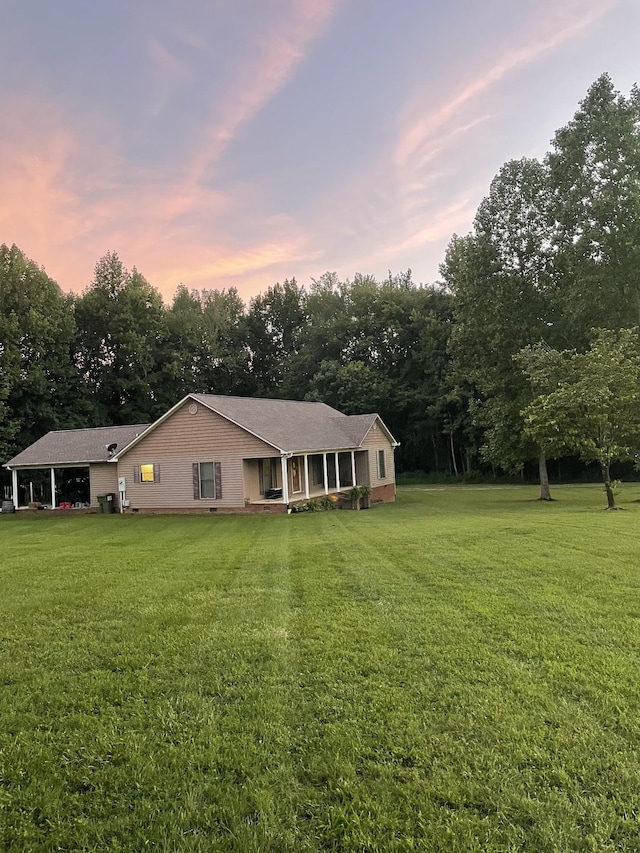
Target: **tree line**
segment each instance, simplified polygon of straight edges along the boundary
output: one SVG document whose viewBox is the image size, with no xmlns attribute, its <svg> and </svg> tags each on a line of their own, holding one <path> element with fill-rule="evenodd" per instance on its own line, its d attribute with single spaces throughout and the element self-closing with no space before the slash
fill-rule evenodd
<svg viewBox="0 0 640 853">
<path fill-rule="evenodd" d="M 555 353 L 587 353 L 603 328 L 615 334 L 640 324 L 640 95 L 636 87 L 625 98 L 605 74 L 593 84 L 572 120 L 555 134 L 546 158 L 513 160 L 501 168 L 479 208 L 469 235 L 452 237 L 441 268 L 442 280 L 432 286 L 413 283 L 410 270 L 381 281 L 360 273 L 346 282 L 329 272 L 305 288 L 292 279 L 275 284 L 245 304 L 235 288 L 196 291 L 179 286 L 169 306 L 138 270 L 126 270 L 116 253 L 108 252 L 96 265 L 93 281 L 80 296 L 65 294 L 44 270 L 14 246 L 0 246 L 0 457 L 6 459 L 51 429 L 153 421 L 189 391 L 324 401 L 349 415 L 377 410 L 400 442 L 398 468 L 459 475 L 481 470 L 516 472 L 536 459 L 544 484 L 547 456 L 581 453 L 576 443 L 559 444 L 534 425 L 533 401 L 553 390 L 548 362 Z M 554 359 L 569 371 L 570 358 Z M 603 351 L 615 350 L 616 338 Z"/>
</svg>

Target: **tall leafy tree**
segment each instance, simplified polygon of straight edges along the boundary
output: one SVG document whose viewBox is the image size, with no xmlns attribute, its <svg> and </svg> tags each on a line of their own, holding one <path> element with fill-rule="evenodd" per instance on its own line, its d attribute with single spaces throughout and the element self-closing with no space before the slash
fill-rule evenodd
<svg viewBox="0 0 640 853">
<path fill-rule="evenodd" d="M 518 470 L 527 459 L 538 456 L 542 500 L 550 498 L 545 456 L 540 448 L 535 448 L 524 430 L 520 413 L 529 392 L 513 357 L 522 347 L 556 335 L 554 255 L 552 237 L 552 207 L 547 171 L 537 160 L 523 159 L 505 164 L 492 182 L 489 193 L 477 210 L 473 233 L 463 238 L 453 237 L 441 270 L 444 280 L 454 297 L 455 324 L 452 330 L 451 349 L 458 377 L 472 384 L 476 391 L 474 409 L 476 421 L 485 431 L 483 454 L 487 460 L 507 470 Z"/>
<path fill-rule="evenodd" d="M 195 290 L 189 291 L 184 285 L 180 285 L 175 292 L 174 297 L 165 315 L 167 335 L 163 364 L 161 369 L 163 394 L 166 401 L 171 405 L 189 393 L 207 390 L 200 386 L 200 372 L 203 355 L 203 341 L 204 337 L 202 307 L 199 291 Z"/>
<path fill-rule="evenodd" d="M 450 297 L 441 289 L 416 286 L 411 279 L 411 271 L 406 271 L 379 282 L 370 275 L 356 275 L 353 281 L 340 282 L 333 273 L 313 282 L 307 301 L 308 324 L 303 332 L 301 350 L 294 366 L 304 365 L 309 398 L 322 399 L 348 413 L 377 410 L 401 444 L 398 454 L 398 468 L 436 469 L 447 452 L 443 444 L 442 413 L 433 405 L 439 394 L 448 361 L 446 346 L 451 322 Z"/>
<path fill-rule="evenodd" d="M 360 360 L 352 360 L 342 363 L 336 361 L 324 360 L 313 378 L 312 386 L 305 398 L 309 400 L 320 400 L 347 414 L 361 414 L 384 409 L 391 392 L 390 380 L 380 371 Z"/>
<path fill-rule="evenodd" d="M 343 286 L 335 273 L 326 273 L 318 279 L 312 280 L 309 291 L 304 291 L 302 298 L 303 311 L 299 314 L 299 324 L 295 351 L 286 361 L 286 368 L 283 373 L 280 396 L 287 398 L 302 399 L 314 386 L 314 377 L 323 361 L 332 361 L 340 363 L 345 343 L 346 308 L 345 307 Z"/>
<path fill-rule="evenodd" d="M 116 253 L 110 251 L 96 264 L 93 282 L 76 303 L 77 341 L 76 356 L 78 367 L 93 393 L 96 404 L 96 422 L 101 423 L 141 422 L 153 419 L 161 413 L 165 405 L 161 392 L 163 375 L 162 368 L 167 358 L 167 331 L 164 306 L 160 295 L 135 268 L 130 272 L 126 270 Z"/>
<path fill-rule="evenodd" d="M 71 298 L 64 295 L 57 284 L 36 264 L 25 256 L 15 245 L 10 247 L 3 244 L 0 248 L 0 455 L 4 460 L 52 429 L 81 426 L 83 414 L 82 388 L 71 357 L 74 336 L 74 322 Z"/>
<path fill-rule="evenodd" d="M 262 294 L 253 298 L 250 303 L 247 315 L 247 337 L 250 354 L 251 371 L 255 384 L 256 394 L 264 396 L 280 396 L 284 378 L 290 363 L 297 356 L 300 347 L 301 331 L 306 324 L 306 295 L 304 289 L 298 285 L 295 278 L 271 286 Z"/>
<path fill-rule="evenodd" d="M 615 90 L 609 75 L 603 74 L 591 87 L 572 120 L 556 133 L 548 159 L 556 222 L 557 262 L 562 284 L 559 294 L 567 332 L 564 346 L 586 347 L 591 327 L 620 328 L 638 324 L 640 320 L 640 92 L 635 86 L 627 98 Z"/>
<path fill-rule="evenodd" d="M 173 402 L 190 392 L 249 395 L 255 391 L 255 382 L 250 370 L 250 355 L 247 340 L 247 326 L 245 306 L 236 289 L 191 291 L 180 285 L 166 317 L 168 332 L 165 397 L 170 394 Z"/>
<path fill-rule="evenodd" d="M 247 343 L 248 329 L 244 303 L 235 288 L 224 290 L 204 290 L 201 295 L 203 326 L 203 347 L 198 375 L 200 386 L 212 393 L 246 395 L 253 393 L 256 387 L 255 378 L 251 373 L 250 351 Z"/>
<path fill-rule="evenodd" d="M 637 460 L 640 453 L 640 357 L 637 328 L 618 330 L 596 329 L 590 348 L 585 352 L 566 351 L 561 354 L 539 348 L 525 350 L 519 358 L 533 387 L 553 384 L 553 389 L 537 395 L 523 411 L 527 432 L 553 456 L 576 454 L 586 463 L 595 462 L 599 465 L 610 510 L 615 508 L 615 497 L 611 480 L 611 464 L 616 461 Z"/>
</svg>

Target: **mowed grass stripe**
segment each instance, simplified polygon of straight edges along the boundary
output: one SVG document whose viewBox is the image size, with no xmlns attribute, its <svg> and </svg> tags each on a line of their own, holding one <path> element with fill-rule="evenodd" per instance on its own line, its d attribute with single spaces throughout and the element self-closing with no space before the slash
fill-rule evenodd
<svg viewBox="0 0 640 853">
<path fill-rule="evenodd" d="M 636 506 L 616 515 L 599 512 L 599 491 L 564 490 L 557 505 L 537 505 L 534 491 L 404 494 L 396 505 L 359 513 L 331 513 L 284 518 L 0 518 L 0 541 L 9 557 L 2 567 L 2 709 L 0 811 L 5 849 L 222 850 L 635 850 L 639 848 L 637 572 L 633 547 Z M 588 550 L 598 543 L 598 558 L 589 561 Z"/>
</svg>

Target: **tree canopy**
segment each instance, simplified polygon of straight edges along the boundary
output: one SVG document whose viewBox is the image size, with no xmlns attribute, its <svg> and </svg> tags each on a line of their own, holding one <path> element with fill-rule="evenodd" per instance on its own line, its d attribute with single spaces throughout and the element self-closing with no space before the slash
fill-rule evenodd
<svg viewBox="0 0 640 853">
<path fill-rule="evenodd" d="M 539 393 L 523 411 L 526 432 L 551 456 L 575 454 L 585 462 L 596 462 L 600 469 L 610 510 L 615 508 L 615 498 L 611 483 L 611 464 L 616 461 L 637 460 L 640 454 L 640 355 L 637 327 L 618 331 L 603 329 L 594 330 L 592 343 L 586 352 L 567 351 L 559 353 L 539 347 L 525 349 L 519 359 L 533 388 L 555 386 L 546 393 Z"/>
<path fill-rule="evenodd" d="M 378 280 L 364 272 L 344 281 L 331 271 L 303 286 L 293 277 L 274 283 L 245 304 L 235 288 L 196 291 L 179 285 L 169 306 L 141 272 L 125 268 L 116 252 L 108 252 L 96 265 L 93 278 L 80 296 L 66 296 L 46 272 L 14 246 L 0 246 L 0 454 L 6 459 L 50 429 L 151 421 L 190 391 L 323 400 L 348 414 L 377 410 L 400 443 L 397 468 L 458 475 L 482 472 L 530 473 L 537 463 L 543 498 L 549 498 L 547 454 L 571 453 L 588 463 L 629 459 L 632 435 L 622 435 L 609 447 L 592 436 L 577 444 L 568 414 L 562 416 L 566 434 L 554 444 L 544 425 L 543 409 L 559 405 L 559 388 L 550 386 L 550 367 L 574 371 L 560 378 L 565 409 L 579 396 L 592 419 L 598 410 L 579 375 L 588 375 L 596 388 L 596 352 L 616 353 L 625 341 L 625 371 L 631 356 L 624 330 L 640 324 L 640 94 L 635 87 L 624 97 L 605 74 L 591 86 L 572 119 L 557 132 L 544 159 L 513 159 L 501 167 L 479 206 L 470 233 L 452 237 L 441 268 L 442 282 L 429 285 L 415 283 L 409 270 Z M 584 437 L 592 430 L 585 420 L 580 429 Z M 591 328 L 603 329 L 594 340 Z"/>
</svg>

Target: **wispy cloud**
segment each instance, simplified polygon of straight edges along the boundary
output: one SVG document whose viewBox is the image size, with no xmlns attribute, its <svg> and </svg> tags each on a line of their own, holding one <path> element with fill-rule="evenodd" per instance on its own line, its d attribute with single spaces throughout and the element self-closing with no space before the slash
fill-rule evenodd
<svg viewBox="0 0 640 853">
<path fill-rule="evenodd" d="M 192 183 L 199 183 L 206 179 L 222 153 L 241 127 L 259 112 L 286 84 L 293 76 L 297 67 L 314 41 L 321 36 L 342 0 L 287 0 L 282 7 L 281 15 L 270 23 L 268 30 L 258 38 L 251 52 L 243 58 L 237 70 L 234 81 L 220 100 L 216 102 L 211 120 L 201 136 L 200 144 L 190 163 L 188 178 Z"/>
<path fill-rule="evenodd" d="M 108 249 L 116 249 L 127 266 L 136 265 L 168 298 L 180 282 L 197 287 L 262 274 L 267 280 L 276 265 L 290 266 L 313 253 L 303 233 L 291 222 L 272 217 L 261 222 L 261 234 L 245 234 L 241 242 L 228 231 L 229 220 L 247 218 L 251 200 L 239 194 L 203 190 L 190 200 L 191 217 L 176 216 L 183 200 L 170 194 L 158 175 L 129 167 L 112 149 L 98 145 L 99 134 L 87 120 L 74 133 L 69 116 L 32 101 L 25 105 L 14 104 L 10 129 L 0 122 L 0 197 L 0 239 L 15 243 L 46 268 L 64 287 L 79 291 L 90 283 L 94 264 Z M 110 176 L 126 174 L 127 180 L 111 180 Z"/>
<path fill-rule="evenodd" d="M 616 0 L 567 0 L 562 5 L 543 0 L 536 3 L 537 17 L 525 16 L 518 29 L 496 34 L 492 45 L 479 44 L 477 55 L 454 59 L 449 74 L 439 72 L 437 86 L 406 90 L 406 100 L 394 115 L 387 110 L 379 148 L 349 166 L 349 179 L 336 182 L 326 170 L 326 190 L 309 194 L 306 206 L 297 198 L 295 216 L 287 214 L 287 198 L 272 174 L 259 174 L 250 184 L 220 176 L 222 158 L 249 123 L 295 78 L 336 19 L 342 0 L 268 0 L 268 19 L 259 30 L 261 10 L 237 27 L 238 41 L 220 54 L 221 74 L 207 93 L 205 70 L 219 44 L 212 23 L 219 12 L 201 15 L 207 26 L 181 29 L 160 21 L 153 37 L 143 28 L 139 43 L 144 46 L 147 101 L 140 105 L 138 122 L 121 130 L 111 111 L 99 101 L 91 114 L 73 114 L 71 106 L 55 105 L 53 98 L 0 95 L 0 241 L 14 241 L 69 289 L 79 290 L 90 283 L 94 264 L 109 248 L 118 251 L 127 267 L 135 264 L 169 299 L 180 282 L 199 288 L 237 284 L 244 299 L 285 276 L 315 277 L 328 268 L 350 277 L 358 270 L 382 275 L 391 264 L 436 267 L 452 231 L 466 231 L 495 168 L 495 156 L 509 158 L 509 148 L 488 151 L 507 120 L 505 105 L 514 80 L 541 59 L 556 61 L 570 42 L 593 30 Z M 178 134 L 171 135 L 172 109 L 180 103 L 176 116 L 187 119 Z M 161 125 L 165 128 L 166 145 L 146 145 Z M 423 80 L 433 72 L 426 61 Z"/>
<path fill-rule="evenodd" d="M 614 4 L 614 0 L 593 0 L 586 2 L 570 1 L 559 8 L 549 2 L 540 22 L 525 19 L 521 31 L 503 33 L 501 40 L 491 44 L 491 57 L 500 56 L 499 62 L 489 58 L 483 66 L 480 56 L 462 66 L 468 77 L 460 82 L 460 64 L 451 73 L 457 73 L 458 85 L 441 77 L 439 89 L 444 95 L 441 102 L 416 119 L 416 115 L 424 112 L 424 103 L 432 103 L 433 90 L 412 92 L 399 112 L 397 137 L 390 149 L 380 151 L 373 165 L 357 174 L 336 193 L 334 188 L 322 203 L 316 202 L 315 233 L 320 237 L 330 231 L 341 242 L 341 265 L 356 269 L 374 270 L 378 264 L 391 263 L 422 254 L 432 256 L 437 264 L 451 235 L 467 231 L 471 225 L 478 205 L 493 173 L 479 174 L 469 155 L 487 147 L 492 128 L 500 117 L 501 105 L 492 95 L 496 87 L 529 66 L 592 29 Z"/>
<path fill-rule="evenodd" d="M 152 83 L 153 89 L 149 107 L 149 114 L 153 117 L 158 116 L 166 107 L 170 99 L 191 76 L 188 66 L 185 62 L 179 59 L 156 37 L 150 37 L 148 48 L 152 66 Z"/>
<path fill-rule="evenodd" d="M 548 7 L 548 13 L 542 23 L 527 33 L 526 42 L 514 48 L 500 46 L 493 51 L 502 57 L 498 62 L 492 63 L 474 75 L 474 79 L 466 83 L 445 102 L 434 111 L 409 124 L 398 140 L 395 158 L 397 168 L 404 168 L 412 159 L 429 157 L 429 144 L 435 135 L 452 121 L 468 105 L 508 75 L 516 72 L 578 36 L 591 27 L 612 8 L 615 0 L 598 0 L 578 3 L 574 1 Z"/>
</svg>

